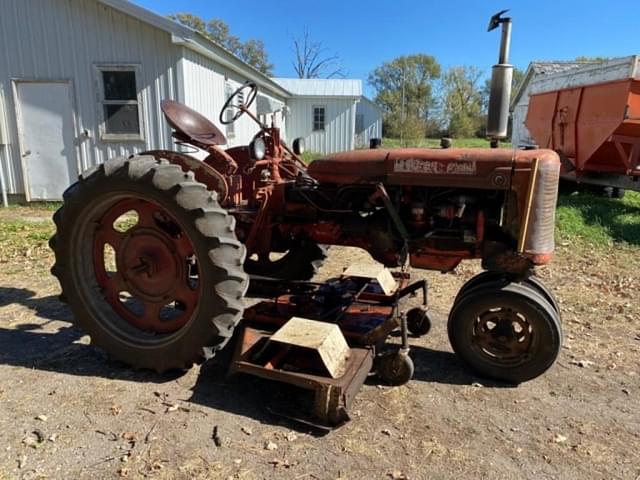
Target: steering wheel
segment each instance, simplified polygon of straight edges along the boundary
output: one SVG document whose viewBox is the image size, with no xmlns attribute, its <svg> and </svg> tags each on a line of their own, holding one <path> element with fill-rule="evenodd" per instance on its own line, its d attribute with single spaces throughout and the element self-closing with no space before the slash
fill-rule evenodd
<svg viewBox="0 0 640 480">
<path fill-rule="evenodd" d="M 257 95 L 258 89 L 257 85 L 251 81 L 247 81 L 234 92 L 227 100 L 221 110 L 219 120 L 224 126 L 232 123 L 239 119 L 246 111 L 241 107 L 248 109 L 255 100 Z M 236 98 L 242 93 L 243 95 L 243 101 L 240 107 L 236 103 Z M 235 113 L 228 118 L 226 118 L 227 110 L 235 110 Z M 245 90 L 249 90 L 247 94 L 244 94 Z"/>
</svg>

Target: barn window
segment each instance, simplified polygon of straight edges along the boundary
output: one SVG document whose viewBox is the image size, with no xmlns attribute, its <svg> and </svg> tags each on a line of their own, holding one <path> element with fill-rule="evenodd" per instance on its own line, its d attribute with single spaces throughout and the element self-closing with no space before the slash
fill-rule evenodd
<svg viewBox="0 0 640 480">
<path fill-rule="evenodd" d="M 135 66 L 128 67 L 114 66 L 99 66 L 99 81 L 101 89 L 101 104 L 103 116 L 102 140 L 142 140 L 141 115 L 140 103 L 138 97 L 138 87 L 137 70 Z"/>
<path fill-rule="evenodd" d="M 313 106 L 313 131 L 325 131 L 325 106 Z"/>
</svg>

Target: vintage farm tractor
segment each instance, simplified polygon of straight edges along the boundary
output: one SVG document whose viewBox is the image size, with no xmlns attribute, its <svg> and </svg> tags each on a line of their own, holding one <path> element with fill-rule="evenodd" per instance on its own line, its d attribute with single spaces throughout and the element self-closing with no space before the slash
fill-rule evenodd
<svg viewBox="0 0 640 480">
<path fill-rule="evenodd" d="M 187 368 L 212 356 L 226 344 L 242 316 L 250 275 L 290 280 L 308 280 L 325 255 L 323 245 L 359 246 L 385 266 L 452 271 L 462 260 L 480 258 L 486 271 L 469 281 L 459 293 L 449 314 L 448 331 L 453 349 L 468 365 L 483 375 L 516 383 L 542 374 L 555 360 L 562 342 L 558 307 L 552 295 L 533 274 L 533 267 L 549 263 L 554 252 L 554 218 L 560 166 L 558 155 L 551 150 L 374 148 L 326 156 L 307 165 L 299 158 L 303 142 L 297 140 L 287 147 L 277 126 L 262 124 L 249 109 L 257 94 L 257 86 L 247 82 L 228 99 L 220 114 L 223 125 L 247 114 L 260 128 L 249 145 L 223 149 L 227 139 L 213 123 L 185 106 L 166 99 L 161 105 L 177 141 L 209 152 L 203 162 L 178 151 L 155 150 L 126 158 L 114 158 L 86 172 L 64 193 L 64 204 L 53 216 L 58 230 L 50 243 L 56 258 L 52 272 L 60 281 L 63 299 L 70 305 L 77 324 L 114 357 L 136 367 L 162 370 Z M 489 132 L 495 143 L 505 132 L 510 70 L 506 60 L 508 34 L 504 36 L 500 65 L 495 66 Z M 493 23 L 508 29 L 510 20 L 497 16 Z"/>
</svg>

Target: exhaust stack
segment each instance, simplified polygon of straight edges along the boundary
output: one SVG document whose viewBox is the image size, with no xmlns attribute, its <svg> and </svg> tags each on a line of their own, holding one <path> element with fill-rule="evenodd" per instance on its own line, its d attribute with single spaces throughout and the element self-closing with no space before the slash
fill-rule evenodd
<svg viewBox="0 0 640 480">
<path fill-rule="evenodd" d="M 502 24 L 502 32 L 499 59 L 497 64 L 492 67 L 492 74 L 490 88 L 490 95 L 488 112 L 487 133 L 487 137 L 490 139 L 492 148 L 497 148 L 500 140 L 507 137 L 508 123 L 510 103 L 513 72 L 513 66 L 508 63 L 511 39 L 511 33 L 512 21 L 510 17 L 503 17 L 501 16 L 509 10 L 503 10 L 492 17 L 489 24 L 488 31 L 492 31 Z"/>
</svg>

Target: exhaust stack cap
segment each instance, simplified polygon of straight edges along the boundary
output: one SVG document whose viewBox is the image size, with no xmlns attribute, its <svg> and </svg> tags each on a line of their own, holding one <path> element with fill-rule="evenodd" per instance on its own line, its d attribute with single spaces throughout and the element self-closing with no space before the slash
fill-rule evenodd
<svg viewBox="0 0 640 480">
<path fill-rule="evenodd" d="M 512 21 L 510 17 L 502 17 L 509 10 L 504 10 L 491 17 L 489 24 L 488 31 L 492 31 L 502 25 L 502 33 L 498 63 L 492 67 L 492 75 L 490 87 L 490 93 L 487 128 L 487 136 L 491 141 L 492 146 L 497 146 L 500 140 L 507 137 L 509 112 L 510 105 L 513 71 L 513 66 L 508 63 L 510 49 Z"/>
</svg>

